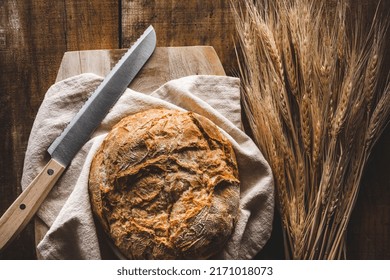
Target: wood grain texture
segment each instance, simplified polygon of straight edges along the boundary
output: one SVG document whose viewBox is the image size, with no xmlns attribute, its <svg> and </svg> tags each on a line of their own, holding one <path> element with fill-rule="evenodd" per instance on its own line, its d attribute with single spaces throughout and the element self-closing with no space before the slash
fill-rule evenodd
<svg viewBox="0 0 390 280">
<path fill-rule="evenodd" d="M 229 0 L 222 1 L 194 0 L 187 1 L 161 0 L 157 1 L 135 0 L 111 0 L 93 1 L 61 0 L 48 2 L 43 0 L 0 0 L 0 7 L 0 159 L 0 213 L 1 215 L 21 191 L 20 184 L 25 149 L 33 120 L 44 95 L 48 88 L 55 80 L 63 54 L 67 51 L 74 50 L 127 48 L 150 23 L 157 29 L 158 46 L 213 45 L 228 75 L 237 73 L 232 38 L 235 31 L 231 13 L 228 9 Z M 355 210 L 348 231 L 348 257 L 354 259 L 390 259 L 390 184 L 389 159 L 390 127 L 388 127 L 374 150 L 367 166 Z M 0 258 L 13 259 L 35 259 L 33 228 L 31 226 L 5 251 L 0 254 Z M 276 218 L 272 237 L 258 258 L 283 258 L 283 253 L 279 223 Z M 379 0 L 350 1 L 353 5 L 362 4 L 365 13 L 372 14 Z M 381 0 L 383 10 L 389 14 L 390 8 L 390 0 Z M 383 73 L 383 78 L 389 73 L 388 68 Z M 390 65 L 388 53 L 385 60 Z M 390 39 L 387 34 L 386 40 L 390 45 Z"/>
<path fill-rule="evenodd" d="M 390 126 L 388 125 L 384 133 L 375 147 L 371 155 L 365 170 L 358 199 L 347 232 L 347 256 L 351 259 L 367 259 L 372 260 L 379 259 L 390 260 L 390 174 L 389 170 L 390 150 Z"/>
<path fill-rule="evenodd" d="M 376 144 L 365 167 L 358 197 L 347 231 L 347 258 L 352 259 L 383 259 L 390 260 L 390 174 L 389 170 L 390 166 L 390 124 L 389 124 L 379 140 Z M 380 3 L 378 10 L 379 20 L 383 22 L 385 19 L 390 20 L 390 0 L 361 0 L 351 2 L 351 10 L 357 10 L 360 3 L 366 24 L 366 28 L 369 28 L 370 19 L 374 16 L 378 3 Z M 380 79 L 384 80 L 390 76 L 390 30 L 387 30 L 384 40 L 385 44 L 384 63 L 384 68 L 382 69 Z"/>
<path fill-rule="evenodd" d="M 217 0 L 213 1 L 205 0 L 191 1 L 169 0 L 149 1 L 137 0 L 139 1 L 122 0 L 122 47 L 127 47 L 136 40 L 138 34 L 148 26 L 152 24 L 156 31 L 157 35 L 157 46 L 187 46 L 208 45 L 213 46 L 221 60 L 227 74 L 230 75 L 237 71 L 233 39 L 235 28 L 232 11 L 230 10 L 229 0 Z"/>
<path fill-rule="evenodd" d="M 54 82 L 64 52 L 70 49 L 84 49 L 117 48 L 119 44 L 119 3 L 115 0 L 93 1 L 57 1 L 31 0 L 22 1 L 10 0 L 1 0 L 0 5 L 0 112 L 0 216 L 7 209 L 21 191 L 20 185 L 24 156 L 31 127 L 37 111 L 45 93 L 49 87 Z M 8 248 L 0 254 L 0 259 L 35 259 L 33 228 L 31 223 Z"/>
<path fill-rule="evenodd" d="M 150 93 L 168 81 L 190 75 L 225 75 L 222 65 L 213 47 L 207 46 L 190 46 L 188 47 L 157 47 L 150 59 L 137 75 L 133 82 L 130 84 L 130 88 L 145 93 Z M 101 76 L 105 76 L 128 49 L 112 49 L 109 50 L 70 51 L 65 53 L 58 71 L 56 82 L 78 74 L 90 72 Z"/>
<path fill-rule="evenodd" d="M 65 166 L 62 165 L 54 159 L 51 159 L 25 190 L 24 190 L 12 204 L 0 219 L 0 250 L 2 250 L 20 233 L 33 217 L 38 210 L 40 206 L 65 169 Z"/>
<path fill-rule="evenodd" d="M 57 53 L 65 51 L 65 46 L 61 46 L 62 37 L 62 20 L 53 11 L 59 8 L 57 2 L 50 6 L 55 9 L 48 9 L 43 1 L 31 1 L 22 3 L 8 0 L 1 3 L 0 27 L 3 33 L 3 39 L 1 51 L 0 68 L 2 72 L 0 76 L 0 98 L 1 110 L 0 116 L 1 120 L 0 151 L 2 159 L 0 163 L 0 185 L 1 213 L 3 213 L 21 191 L 20 182 L 22 171 L 24 155 L 31 126 L 43 95 L 53 76 L 46 65 L 57 62 L 53 49 L 57 48 Z M 30 246 L 32 239 L 31 229 L 27 229 L 1 256 L 7 258 L 32 258 L 34 251 Z M 41 15 L 45 13 L 45 19 Z M 53 46 L 50 50 L 47 46 Z M 50 31 L 52 35 L 48 36 Z"/>
<path fill-rule="evenodd" d="M 65 15 L 64 28 L 66 43 L 66 51 L 77 50 L 83 50 L 96 49 L 119 48 L 120 44 L 120 36 L 119 32 L 120 20 L 120 8 L 118 0 L 102 0 L 98 1 L 78 0 L 60 0 L 63 4 L 63 11 Z"/>
</svg>

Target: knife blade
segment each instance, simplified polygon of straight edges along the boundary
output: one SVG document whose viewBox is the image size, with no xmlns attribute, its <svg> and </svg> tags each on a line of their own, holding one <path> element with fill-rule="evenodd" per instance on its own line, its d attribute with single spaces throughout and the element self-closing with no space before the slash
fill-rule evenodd
<svg viewBox="0 0 390 280">
<path fill-rule="evenodd" d="M 0 250 L 6 247 L 24 228 L 35 214 L 50 191 L 75 156 L 81 148 L 89 139 L 92 133 L 102 121 L 112 107 L 117 101 L 140 70 L 153 53 L 156 46 L 156 35 L 153 27 L 149 26 L 145 31 L 127 52 L 123 56 L 113 68 L 75 116 L 65 129 L 54 141 L 47 150 L 51 157 L 49 161 L 43 169 L 34 179 L 7 210 L 0 219 Z"/>
</svg>

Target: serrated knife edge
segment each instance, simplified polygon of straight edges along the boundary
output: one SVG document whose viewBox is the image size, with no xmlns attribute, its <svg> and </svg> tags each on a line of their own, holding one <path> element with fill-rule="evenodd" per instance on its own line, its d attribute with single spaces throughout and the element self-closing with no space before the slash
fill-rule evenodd
<svg viewBox="0 0 390 280">
<path fill-rule="evenodd" d="M 60 136 L 55 139 L 48 149 L 49 154 L 63 165 L 67 166 L 81 147 L 88 139 L 94 130 L 101 122 L 107 114 L 110 109 L 116 102 L 153 52 L 155 48 L 156 36 L 154 29 L 150 26 L 124 55 L 112 69 L 103 81 L 85 103 L 65 129 Z M 136 65 L 131 63 L 130 56 L 136 57 L 138 62 L 143 62 Z M 127 67 L 127 71 L 123 71 L 123 67 Z M 153 44 L 147 44 L 147 42 L 153 42 Z M 101 94 L 103 92 L 106 94 Z"/>
</svg>

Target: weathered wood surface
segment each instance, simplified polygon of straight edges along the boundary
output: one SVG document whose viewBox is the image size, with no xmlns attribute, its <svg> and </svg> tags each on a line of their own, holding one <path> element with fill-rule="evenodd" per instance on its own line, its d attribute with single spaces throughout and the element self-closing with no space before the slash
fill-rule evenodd
<svg viewBox="0 0 390 280">
<path fill-rule="evenodd" d="M 129 85 L 131 89 L 146 93 L 151 92 L 170 80 L 190 75 L 226 75 L 223 67 L 213 47 L 209 46 L 191 46 L 187 47 L 157 47 L 150 59 L 137 75 L 133 82 Z M 101 50 L 79 51 L 66 52 L 61 63 L 56 79 L 56 82 L 78 74 L 90 72 L 104 77 L 128 49 L 113 49 L 111 50 Z"/>
<path fill-rule="evenodd" d="M 227 74 L 231 75 L 235 72 L 237 72 L 233 37 L 235 26 L 229 0 L 204 0 L 192 1 L 170 0 L 148 1 L 136 1 L 122 0 L 122 46 L 128 46 L 137 39 L 136 35 L 152 23 L 156 31 L 158 39 L 158 46 L 185 46 L 208 45 L 213 46 L 221 60 Z"/>
<path fill-rule="evenodd" d="M 0 214 L 4 213 L 21 191 L 20 183 L 22 172 L 24 156 L 31 127 L 37 111 L 45 93 L 51 84 L 53 84 L 64 52 L 70 50 L 109 48 L 119 48 L 119 2 L 115 0 L 93 1 L 52 1 L 38 0 L 30 1 L 0 0 L 0 9 L 0 132 Z M 13 259 L 35 259 L 35 252 L 32 224 L 1 254 L 0 258 Z"/>
<path fill-rule="evenodd" d="M 69 0 L 51 1 L 49 5 L 43 0 L 30 1 L 2 0 L 0 4 L 0 137 L 0 215 L 4 212 L 20 192 L 20 179 L 22 172 L 24 155 L 31 126 L 44 94 L 50 85 L 55 81 L 62 57 L 66 51 L 93 49 L 115 49 L 128 47 L 146 26 L 153 24 L 158 34 L 158 46 L 213 45 L 228 75 L 236 73 L 236 61 L 232 40 L 234 32 L 234 25 L 229 7 L 229 0 L 207 1 L 169 1 L 121 0 L 83 1 Z M 354 259 L 390 259 L 390 172 L 388 172 L 390 156 L 390 127 L 388 127 L 373 153 L 367 166 L 361 190 L 348 232 L 348 257 Z M 30 226 L 8 249 L 0 254 L 0 258 L 13 259 L 30 259 L 35 258 L 33 226 Z M 276 219 L 274 232 L 270 241 L 259 258 L 283 258 L 279 225 Z M 363 3 L 364 12 L 372 14 L 378 0 L 351 1 L 355 6 L 357 2 Z M 383 10 L 390 11 L 390 0 L 382 0 Z M 382 74 L 385 78 L 389 68 Z M 389 53 L 386 58 L 390 66 Z M 390 43 L 390 39 L 388 35 L 386 41 Z"/>
<path fill-rule="evenodd" d="M 352 259 L 385 259 L 390 260 L 390 162 L 390 124 L 387 128 L 375 146 L 373 151 L 365 168 L 358 198 L 347 231 L 347 258 Z M 366 28 L 370 28 L 369 19 L 373 17 L 377 7 L 378 2 L 382 2 L 379 8 L 379 20 L 384 21 L 385 17 L 390 21 L 390 0 L 362 0 L 358 1 L 351 1 L 351 9 L 355 10 L 359 8 L 359 4 L 365 19 Z M 382 70 L 382 74 L 380 78 L 383 80 L 389 77 L 390 71 L 390 31 L 389 29 L 383 39 L 386 44 L 384 56 L 385 66 Z"/>
</svg>

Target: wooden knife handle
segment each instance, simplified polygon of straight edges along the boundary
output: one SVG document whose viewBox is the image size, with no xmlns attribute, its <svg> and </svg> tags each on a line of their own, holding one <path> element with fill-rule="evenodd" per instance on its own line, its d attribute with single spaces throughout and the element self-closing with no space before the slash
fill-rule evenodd
<svg viewBox="0 0 390 280">
<path fill-rule="evenodd" d="M 55 160 L 51 159 L 41 172 L 40 172 L 30 184 L 19 196 L 3 215 L 0 219 L 0 251 L 7 245 L 22 231 L 37 211 L 42 203 L 65 169 L 65 167 Z"/>
</svg>

